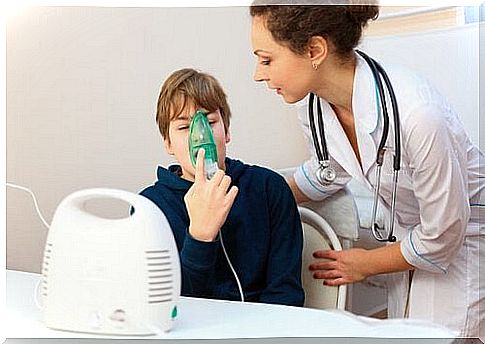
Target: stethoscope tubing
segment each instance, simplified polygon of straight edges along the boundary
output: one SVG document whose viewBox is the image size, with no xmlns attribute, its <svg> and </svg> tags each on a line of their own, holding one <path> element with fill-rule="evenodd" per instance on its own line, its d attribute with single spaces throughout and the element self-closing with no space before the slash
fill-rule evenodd
<svg viewBox="0 0 485 344">
<path fill-rule="evenodd" d="M 374 60 L 364 53 L 358 50 L 356 52 L 366 61 L 369 66 L 371 70 L 377 86 L 378 90 L 379 98 L 383 114 L 383 122 L 384 120 L 383 130 L 380 142 L 378 148 L 378 153 L 376 157 L 376 162 L 378 165 L 382 165 L 384 156 L 384 148 L 387 141 L 389 129 L 389 116 L 387 108 L 387 104 L 385 100 L 385 94 L 383 86 Z"/>
<path fill-rule="evenodd" d="M 329 160 L 328 152 L 326 142 L 324 130 L 324 124 L 323 119 L 320 102 L 317 97 L 317 105 L 318 117 L 317 117 L 319 128 L 319 135 L 320 141 L 316 134 L 316 129 L 315 124 L 313 104 L 314 102 L 315 94 L 310 93 L 309 98 L 309 104 L 312 104 L 309 106 L 310 128 L 312 133 L 312 137 L 319 162 L 325 161 Z"/>
<path fill-rule="evenodd" d="M 376 185 L 374 197 L 374 201 L 372 215 L 372 232 L 376 240 L 383 241 L 395 242 L 396 238 L 393 234 L 395 221 L 398 178 L 400 168 L 401 154 L 400 126 L 399 113 L 397 101 L 393 87 L 387 74 L 381 65 L 361 51 L 357 50 L 357 53 L 365 59 L 371 69 L 379 91 L 384 120 L 383 133 L 379 146 L 376 159 L 377 168 L 376 175 Z M 385 93 L 382 85 L 381 76 L 386 85 L 391 101 L 394 123 L 394 132 L 395 150 L 393 160 L 393 179 L 391 199 L 391 213 L 390 226 L 387 239 L 383 238 L 379 230 L 382 230 L 376 222 L 377 210 L 377 202 L 379 193 L 381 177 L 381 170 L 385 151 L 385 147 L 389 130 L 389 117 L 385 100 Z"/>
<path fill-rule="evenodd" d="M 396 238 L 393 234 L 394 228 L 396 208 L 398 177 L 401 160 L 401 133 L 397 100 L 392 84 L 387 74 L 381 65 L 362 51 L 355 50 L 366 62 L 369 66 L 374 77 L 378 90 L 382 110 L 383 124 L 382 135 L 379 144 L 376 156 L 376 185 L 374 189 L 374 198 L 372 214 L 372 233 L 376 240 L 383 241 L 395 242 Z M 384 228 L 380 228 L 376 221 L 381 178 L 381 170 L 384 158 L 385 148 L 389 132 L 389 116 L 382 79 L 386 86 L 391 102 L 394 124 L 394 131 L 395 151 L 393 159 L 393 181 L 391 201 L 391 212 L 390 227 L 387 238 L 384 238 L 380 232 Z M 317 175 L 318 178 L 321 169 L 331 168 L 334 173 L 333 169 L 329 164 L 329 155 L 324 130 L 323 117 L 319 98 L 317 96 L 317 103 L 319 135 L 317 135 L 313 105 L 314 105 L 315 94 L 310 93 L 308 111 L 310 128 L 315 149 L 320 165 Z M 328 184 L 332 183 L 333 179 L 325 182 Z"/>
<path fill-rule="evenodd" d="M 401 139 L 400 134 L 401 136 L 400 123 L 400 119 L 397 100 L 392 84 L 389 79 L 388 75 L 382 67 L 382 66 L 377 63 L 376 62 L 376 66 L 380 74 L 383 78 L 390 95 L 392 108 L 393 112 L 394 122 L 394 133 L 395 142 L 394 165 L 394 171 L 400 171 L 401 153 Z"/>
</svg>

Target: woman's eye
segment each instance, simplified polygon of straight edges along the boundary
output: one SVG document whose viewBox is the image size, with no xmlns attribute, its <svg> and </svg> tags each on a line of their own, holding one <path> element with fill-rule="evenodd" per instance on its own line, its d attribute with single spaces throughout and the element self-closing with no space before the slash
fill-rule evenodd
<svg viewBox="0 0 485 344">
<path fill-rule="evenodd" d="M 270 64 L 270 60 L 262 60 L 261 63 L 263 65 L 269 65 Z"/>
<path fill-rule="evenodd" d="M 189 128 L 189 126 L 182 126 L 178 127 L 178 130 L 185 130 Z"/>
</svg>

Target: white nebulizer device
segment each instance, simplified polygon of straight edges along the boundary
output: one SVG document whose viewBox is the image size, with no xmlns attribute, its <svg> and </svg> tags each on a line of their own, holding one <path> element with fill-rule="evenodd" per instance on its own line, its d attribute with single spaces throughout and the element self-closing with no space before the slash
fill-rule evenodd
<svg viewBox="0 0 485 344">
<path fill-rule="evenodd" d="M 145 197 L 125 191 L 112 189 L 88 189 L 76 192 L 65 198 L 56 209 L 47 238 L 42 267 L 42 293 L 44 322 L 48 327 L 65 330 L 123 335 L 147 335 L 170 330 L 177 313 L 177 304 L 180 294 L 180 266 L 177 248 L 168 222 L 165 216 L 157 206 Z M 84 205 L 88 200 L 96 198 L 113 198 L 128 202 L 134 209 L 134 213 L 130 216 L 120 219 L 108 219 L 99 217 L 86 211 Z"/>
<path fill-rule="evenodd" d="M 80 190 L 66 197 L 57 207 L 50 227 L 39 212 L 35 197 L 29 189 L 8 183 L 7 185 L 31 192 L 40 217 L 49 229 L 43 257 L 41 279 L 36 291 L 40 296 L 44 323 L 48 327 L 62 330 L 113 335 L 151 335 L 171 330 L 177 315 L 177 306 L 181 290 L 181 276 L 178 250 L 169 224 L 163 212 L 147 198 L 130 192 L 114 189 L 100 188 Z M 85 207 L 87 201 L 104 198 L 120 200 L 128 203 L 135 211 L 126 217 L 114 219 L 101 217 L 88 212 Z"/>
</svg>

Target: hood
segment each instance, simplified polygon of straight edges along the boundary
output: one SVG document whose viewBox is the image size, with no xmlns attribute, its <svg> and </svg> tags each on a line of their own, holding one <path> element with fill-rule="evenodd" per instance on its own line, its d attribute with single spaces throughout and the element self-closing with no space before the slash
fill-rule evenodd
<svg viewBox="0 0 485 344">
<path fill-rule="evenodd" d="M 181 167 L 177 164 L 172 164 L 167 169 L 158 165 L 157 176 L 158 180 L 156 184 L 162 185 L 167 188 L 175 190 L 180 190 L 187 191 L 191 187 L 193 183 L 180 177 L 181 171 Z M 230 176 L 232 180 L 232 184 L 238 184 L 238 181 L 241 176 L 248 167 L 248 165 L 243 164 L 241 161 L 228 158 L 225 159 L 226 170 L 226 174 Z"/>
</svg>

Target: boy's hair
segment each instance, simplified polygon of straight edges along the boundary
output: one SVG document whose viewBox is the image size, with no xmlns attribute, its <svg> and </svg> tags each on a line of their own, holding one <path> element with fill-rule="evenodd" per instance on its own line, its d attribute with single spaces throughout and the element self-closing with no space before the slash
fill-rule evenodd
<svg viewBox="0 0 485 344">
<path fill-rule="evenodd" d="M 226 96 L 219 82 L 212 76 L 208 74 L 200 72 L 190 68 L 184 68 L 174 72 L 166 79 L 161 88 L 158 100 L 156 116 L 156 120 L 162 137 L 170 141 L 169 132 L 169 128 L 170 122 L 176 119 L 186 107 L 188 104 L 193 103 L 197 109 L 202 108 L 210 112 L 220 110 L 221 116 L 227 133 L 230 123 L 231 112 L 227 101 Z"/>
</svg>

